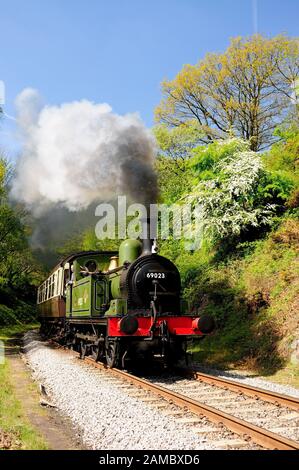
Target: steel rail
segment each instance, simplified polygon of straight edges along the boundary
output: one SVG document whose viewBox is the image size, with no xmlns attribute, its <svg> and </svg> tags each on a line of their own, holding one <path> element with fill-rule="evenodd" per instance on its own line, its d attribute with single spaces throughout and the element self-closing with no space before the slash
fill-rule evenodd
<svg viewBox="0 0 299 470">
<path fill-rule="evenodd" d="M 229 390 L 241 393 L 250 396 L 263 399 L 265 401 L 279 405 L 285 406 L 298 412 L 299 412 L 299 399 L 295 397 L 285 395 L 274 392 L 245 384 L 232 380 L 226 379 L 192 370 L 184 369 L 185 368 L 180 368 L 175 370 L 184 376 L 193 378 L 197 380 Z"/>
<path fill-rule="evenodd" d="M 246 435 L 253 439 L 254 442 L 269 449 L 284 450 L 299 450 L 299 443 L 267 430 L 248 422 L 192 399 L 186 396 L 157 385 L 118 369 L 110 369 L 104 364 L 85 357 L 85 361 L 97 368 L 105 369 L 115 376 L 124 379 L 134 385 L 151 392 L 182 408 L 186 408 L 194 413 L 198 415 L 204 415 L 212 421 L 218 424 L 222 424 L 232 431 L 242 435 Z"/>
</svg>

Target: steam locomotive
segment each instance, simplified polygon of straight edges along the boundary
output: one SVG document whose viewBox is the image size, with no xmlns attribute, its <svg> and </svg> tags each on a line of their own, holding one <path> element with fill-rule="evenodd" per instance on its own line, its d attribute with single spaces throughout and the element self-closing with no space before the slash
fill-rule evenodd
<svg viewBox="0 0 299 470">
<path fill-rule="evenodd" d="M 96 360 L 104 360 L 109 367 L 127 367 L 127 361 L 140 360 L 146 362 L 156 359 L 162 361 L 164 365 L 168 366 L 176 363 L 185 356 L 187 340 L 191 338 L 202 338 L 214 330 L 214 319 L 208 315 L 198 316 L 186 312 L 186 307 L 180 299 L 181 282 L 178 270 L 170 260 L 154 252 L 152 240 L 148 237 L 142 241 L 135 239 L 124 240 L 119 247 L 119 252 L 97 251 L 79 252 L 68 257 L 58 264 L 44 283 L 39 287 L 37 300 L 42 334 L 54 338 L 62 344 L 80 352 L 81 359 L 90 354 Z"/>
</svg>

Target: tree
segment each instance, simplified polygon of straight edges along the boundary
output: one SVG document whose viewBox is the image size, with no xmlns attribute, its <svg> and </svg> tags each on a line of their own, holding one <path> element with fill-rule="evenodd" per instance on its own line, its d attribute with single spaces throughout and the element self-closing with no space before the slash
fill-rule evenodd
<svg viewBox="0 0 299 470">
<path fill-rule="evenodd" d="M 180 198 L 182 194 L 190 185 L 190 167 L 188 163 L 194 149 L 199 142 L 200 131 L 198 125 L 194 120 L 187 123 L 170 129 L 165 125 L 158 126 L 153 130 L 159 147 L 159 153 L 156 162 L 156 168 L 158 176 L 160 192 L 163 202 L 170 203 L 176 202 Z"/>
<path fill-rule="evenodd" d="M 25 237 L 23 227 L 19 216 L 9 205 L 7 201 L 7 191 L 6 187 L 8 175 L 10 170 L 8 164 L 4 159 L 0 159 L 0 264 L 6 261 L 7 257 L 18 250 L 23 248 L 25 241 Z"/>
<path fill-rule="evenodd" d="M 198 122 L 200 130 L 199 139 L 204 143 L 208 143 L 217 139 L 223 139 L 233 135 L 250 141 L 250 148 L 254 151 L 267 147 L 273 140 L 273 132 L 276 126 L 282 122 L 288 113 L 298 102 L 299 50 L 299 43 L 297 39 L 290 39 L 284 36 L 278 36 L 268 40 L 258 34 L 246 39 L 239 37 L 233 39 L 227 50 L 221 54 L 209 54 L 195 65 L 186 65 L 172 81 L 163 81 L 162 86 L 163 99 L 156 109 L 156 118 L 158 122 L 165 123 L 171 127 L 177 126 L 194 119 Z"/>
<path fill-rule="evenodd" d="M 192 156 L 192 150 L 200 143 L 200 139 L 202 136 L 197 120 L 190 120 L 183 124 L 170 129 L 164 124 L 158 126 L 153 129 L 153 131 L 159 146 L 160 154 L 169 158 L 179 163 L 188 159 Z"/>
<path fill-rule="evenodd" d="M 13 207 L 9 204 L 8 197 L 8 185 L 12 172 L 12 168 L 4 158 L 0 158 L 0 298 L 3 293 L 2 289 L 7 287 L 13 289 L 15 296 L 17 290 L 20 295 L 27 295 L 30 289 L 30 285 L 35 279 L 40 277 L 40 269 L 29 248 L 27 238 L 28 237 L 27 228 L 24 224 L 24 220 L 25 213 L 21 210 Z"/>
</svg>

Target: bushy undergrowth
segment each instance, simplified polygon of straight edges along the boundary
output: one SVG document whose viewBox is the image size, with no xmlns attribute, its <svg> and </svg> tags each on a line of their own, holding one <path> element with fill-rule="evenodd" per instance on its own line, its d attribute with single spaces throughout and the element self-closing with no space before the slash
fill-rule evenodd
<svg viewBox="0 0 299 470">
<path fill-rule="evenodd" d="M 13 307 L 9 307 L 6 305 L 0 304 L 0 326 L 7 326 L 15 324 L 27 324 L 32 323 L 37 321 L 37 310 L 35 305 L 30 304 L 20 301 Z"/>
<path fill-rule="evenodd" d="M 233 365 L 244 366 L 266 373 L 275 372 L 288 363 L 292 350 L 291 345 L 299 335 L 299 152 L 299 129 L 295 124 L 277 131 L 281 140 L 272 147 L 270 151 L 258 155 L 247 151 L 245 142 L 233 139 L 223 143 L 216 142 L 208 146 L 193 149 L 187 166 L 193 175 L 193 192 L 197 191 L 207 212 L 204 222 L 215 221 L 216 230 L 204 232 L 200 249 L 192 253 L 185 251 L 182 241 L 168 240 L 161 243 L 161 252 L 172 259 L 178 266 L 182 276 L 184 297 L 189 303 L 190 311 L 214 315 L 217 325 L 216 332 L 194 346 L 195 356 L 199 361 L 225 367 Z M 223 186 L 226 182 L 227 162 L 232 162 L 238 169 L 241 164 L 240 155 L 250 170 L 256 166 L 258 170 L 244 193 L 224 191 Z M 261 224 L 259 218 L 248 224 L 242 215 L 245 210 L 249 216 L 253 209 L 263 210 L 271 205 L 267 224 Z M 239 213 L 241 223 L 237 222 L 237 230 L 221 230 L 221 219 L 234 221 Z M 233 186 L 243 180 L 243 170 L 232 175 Z M 217 199 L 217 204 L 211 204 L 206 196 L 213 200 Z M 192 193 L 188 188 L 183 196 L 187 197 Z M 164 194 L 167 203 L 167 185 Z M 167 183 L 174 186 L 174 181 Z M 255 158 L 258 164 L 254 166 Z"/>
<path fill-rule="evenodd" d="M 196 357 L 199 361 L 225 366 L 244 366 L 271 373 L 283 366 L 288 359 L 290 343 L 299 333 L 298 315 L 299 299 L 299 220 L 286 219 L 277 230 L 273 231 L 266 239 L 252 242 L 238 247 L 240 256 L 228 256 L 221 261 L 214 255 L 209 258 L 206 253 L 193 255 L 191 263 L 195 262 L 196 268 L 191 268 L 191 276 L 186 275 L 185 265 L 177 258 L 180 269 L 185 273 L 184 281 L 185 285 L 184 295 L 198 314 L 212 314 L 217 322 L 217 331 L 195 347 Z"/>
<path fill-rule="evenodd" d="M 30 229 L 28 223 L 28 215 L 21 207 L 12 205 L 9 196 L 10 179 L 12 174 L 12 167 L 0 154 L 0 326 L 16 324 L 22 324 L 34 321 L 36 317 L 36 309 L 34 305 L 36 297 L 36 286 L 39 285 L 44 275 L 39 264 L 33 255 L 28 242 L 28 237 L 30 234 Z"/>
</svg>

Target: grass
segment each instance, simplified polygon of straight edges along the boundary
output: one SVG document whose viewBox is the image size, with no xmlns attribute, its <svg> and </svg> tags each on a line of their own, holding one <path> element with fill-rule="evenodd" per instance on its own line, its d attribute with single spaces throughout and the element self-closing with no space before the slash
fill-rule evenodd
<svg viewBox="0 0 299 470">
<path fill-rule="evenodd" d="M 11 341 L 15 340 L 27 331 L 37 328 L 39 328 L 40 325 L 37 323 L 33 323 L 29 324 L 19 324 L 7 326 L 0 327 L 0 340 L 5 341 L 3 342 Z"/>
<path fill-rule="evenodd" d="M 47 448 L 46 443 L 36 430 L 30 424 L 23 409 L 21 401 L 16 398 L 14 387 L 11 380 L 10 362 L 6 360 L 4 364 L 0 364 L 0 448 L 32 450 L 42 450 Z M 35 325 L 15 325 L 8 327 L 0 328 L 0 339 L 6 343 L 13 341 L 24 332 L 37 326 Z M 23 391 L 25 393 L 30 391 Z"/>
<path fill-rule="evenodd" d="M 216 369 L 221 369 L 242 370 L 250 372 L 254 375 L 258 375 L 272 382 L 299 388 L 299 369 L 297 365 L 293 364 L 289 361 L 285 361 L 278 370 L 272 366 L 268 360 L 267 363 L 263 368 L 256 368 L 256 359 L 254 356 L 250 361 L 250 358 L 243 362 L 238 361 L 242 355 L 240 352 L 241 347 L 237 348 L 232 346 L 228 348 L 231 340 L 224 335 L 217 335 L 206 338 L 202 341 L 195 343 L 191 349 L 193 354 L 193 360 L 200 363 L 204 364 Z M 247 341 L 244 341 L 244 347 Z"/>
<path fill-rule="evenodd" d="M 266 378 L 276 383 L 279 383 L 284 385 L 288 385 L 299 388 L 299 370 L 298 366 L 292 364 L 288 364 L 285 368 Z"/>
</svg>

